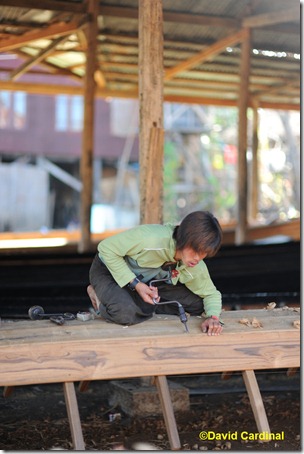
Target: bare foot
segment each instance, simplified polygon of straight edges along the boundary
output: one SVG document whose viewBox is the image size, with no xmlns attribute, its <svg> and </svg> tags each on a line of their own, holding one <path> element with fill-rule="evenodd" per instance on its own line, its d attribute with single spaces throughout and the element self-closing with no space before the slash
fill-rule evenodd
<svg viewBox="0 0 304 454">
<path fill-rule="evenodd" d="M 87 288 L 87 292 L 89 296 L 93 307 L 96 313 L 97 312 L 98 314 L 99 310 L 99 307 L 101 303 L 97 296 L 93 287 L 91 286 L 93 285 L 89 285 Z"/>
</svg>

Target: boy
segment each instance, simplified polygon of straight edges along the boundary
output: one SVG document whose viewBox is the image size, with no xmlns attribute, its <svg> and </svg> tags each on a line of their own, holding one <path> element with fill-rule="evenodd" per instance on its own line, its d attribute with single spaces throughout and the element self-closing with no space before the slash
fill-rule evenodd
<svg viewBox="0 0 304 454">
<path fill-rule="evenodd" d="M 190 315 L 201 315 L 204 310 L 207 317 L 201 325 L 202 331 L 210 335 L 217 335 L 221 333 L 222 327 L 219 318 L 221 311 L 221 293 L 215 288 L 203 259 L 215 255 L 219 250 L 222 239 L 222 231 L 218 221 L 212 214 L 206 211 L 197 211 L 187 215 L 179 225 L 165 224 L 166 225 L 144 224 L 119 233 L 100 242 L 98 246 L 98 253 L 95 257 L 90 269 L 90 284 L 87 290 L 95 311 L 99 312 L 102 318 L 115 323 L 126 325 L 136 324 L 152 317 L 153 313 L 172 314 L 178 315 L 178 305 L 169 304 L 155 305 L 153 299 L 158 302 L 172 301 L 177 300 Z M 149 286 L 150 280 L 164 279 L 163 281 Z"/>
</svg>

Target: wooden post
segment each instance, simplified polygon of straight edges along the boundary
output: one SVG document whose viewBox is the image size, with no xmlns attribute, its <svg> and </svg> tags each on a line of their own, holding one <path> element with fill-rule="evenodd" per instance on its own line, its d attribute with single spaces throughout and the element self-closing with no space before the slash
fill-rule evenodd
<svg viewBox="0 0 304 454">
<path fill-rule="evenodd" d="M 175 418 L 169 389 L 166 376 L 156 376 L 155 379 L 163 412 L 164 417 L 168 435 L 171 448 L 171 450 L 180 450 L 181 446 L 178 432 Z"/>
<path fill-rule="evenodd" d="M 258 124 L 259 120 L 258 111 L 258 105 L 255 103 L 253 107 L 253 120 L 252 143 L 252 164 L 251 173 L 250 196 L 250 215 L 251 219 L 256 219 L 258 212 L 258 206 L 259 184 L 258 161 L 258 142 L 259 144 L 258 136 Z"/>
<path fill-rule="evenodd" d="M 247 156 L 247 112 L 249 93 L 250 60 L 251 54 L 251 33 L 249 29 L 247 29 L 247 33 L 242 44 L 240 78 L 240 84 L 238 108 L 239 109 L 238 134 L 238 196 L 237 219 L 235 238 L 235 244 L 241 244 L 245 242 L 247 222 L 248 207 L 247 206 Z"/>
<path fill-rule="evenodd" d="M 267 416 L 265 410 L 262 398 L 258 384 L 255 375 L 254 370 L 247 370 L 242 372 L 243 377 L 251 405 L 254 415 L 257 426 L 259 432 L 263 432 L 270 433 L 270 430 Z"/>
<path fill-rule="evenodd" d="M 90 223 L 92 199 L 93 177 L 92 163 L 93 161 L 94 135 L 94 114 L 95 92 L 96 85 L 94 78 L 94 74 L 96 67 L 96 55 L 98 27 L 97 21 L 98 15 L 98 0 L 89 0 L 88 6 L 89 20 L 85 32 L 87 40 L 86 59 L 86 67 L 84 91 L 84 123 L 83 128 L 82 151 L 80 169 L 82 184 L 80 215 L 81 233 L 81 238 L 78 248 L 79 252 L 84 252 L 90 249 L 91 238 Z"/>
<path fill-rule="evenodd" d="M 140 223 L 161 223 L 163 216 L 162 192 L 163 184 L 163 33 L 162 0 L 139 0 L 139 94 L 140 116 L 140 132 L 139 136 L 140 150 L 139 158 L 140 168 Z"/>
<path fill-rule="evenodd" d="M 74 383 L 72 382 L 64 382 L 63 385 L 65 399 L 68 416 L 73 443 L 75 450 L 81 450 L 81 451 L 85 450 L 85 445 L 83 437 L 80 419 L 79 412 L 75 390 Z"/>
</svg>

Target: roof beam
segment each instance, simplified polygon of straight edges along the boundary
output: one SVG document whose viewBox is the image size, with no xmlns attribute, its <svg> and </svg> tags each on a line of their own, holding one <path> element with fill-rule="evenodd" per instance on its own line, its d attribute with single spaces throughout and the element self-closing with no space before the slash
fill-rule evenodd
<svg viewBox="0 0 304 454">
<path fill-rule="evenodd" d="M 0 51 L 3 52 L 9 51 L 26 45 L 30 42 L 35 41 L 41 39 L 48 39 L 56 36 L 58 37 L 72 34 L 73 33 L 77 33 L 78 31 L 84 24 L 73 21 L 69 23 L 62 23 L 54 24 L 48 27 L 26 33 L 21 36 L 10 38 L 6 40 L 0 41 Z"/>
<path fill-rule="evenodd" d="M 82 3 L 60 1 L 60 2 L 49 0 L 26 0 L 26 2 L 23 0 L 1 0 L 1 6 L 18 7 L 25 9 L 38 9 L 54 11 L 58 11 L 71 12 L 81 14 L 83 14 L 87 12 L 86 2 Z"/>
<path fill-rule="evenodd" d="M 56 74 L 73 78 L 79 82 L 82 78 L 77 74 L 73 73 L 71 69 L 61 68 L 49 62 L 43 61 L 44 62 L 40 62 L 40 66 L 51 72 L 46 73 L 42 73 L 42 74 L 47 75 L 52 75 Z M 14 54 L 15 54 L 22 58 L 28 58 L 32 56 L 26 52 L 16 49 L 18 50 L 14 50 Z"/>
<path fill-rule="evenodd" d="M 13 71 L 10 75 L 10 80 L 14 81 L 15 80 L 16 80 L 29 70 L 30 68 L 39 63 L 47 57 L 53 50 L 59 44 L 68 38 L 65 35 L 64 37 L 60 37 L 56 39 L 48 46 L 44 49 L 39 52 L 38 55 L 35 56 L 24 63 L 18 68 Z"/>
<path fill-rule="evenodd" d="M 185 13 L 172 12 L 164 10 L 163 13 L 163 18 L 164 22 L 174 22 L 201 25 L 216 26 L 220 27 L 235 28 L 239 28 L 241 25 L 240 21 L 235 19 L 230 18 L 207 15 L 197 14 L 197 15 Z M 99 14 L 104 16 L 121 17 L 125 18 L 138 19 L 138 9 L 136 8 L 102 5 L 101 3 L 99 10 Z"/>
<path fill-rule="evenodd" d="M 293 22 L 298 22 L 300 13 L 300 3 L 299 6 L 285 10 L 283 10 L 276 12 L 270 12 L 244 18 L 242 24 L 243 27 L 248 27 L 253 28 L 262 27 L 280 23 Z"/>
<path fill-rule="evenodd" d="M 227 46 L 231 46 L 243 40 L 246 36 L 246 29 L 242 29 L 242 30 L 238 32 L 228 36 L 218 41 L 211 45 L 206 49 L 172 68 L 166 71 L 164 79 L 169 80 L 173 78 L 176 74 L 194 67 L 198 65 L 223 51 Z"/>
<path fill-rule="evenodd" d="M 241 26 L 240 21 L 229 17 L 229 18 L 198 14 L 196 15 L 192 14 L 164 11 L 163 16 L 164 21 L 169 22 L 187 23 L 190 24 L 214 26 L 232 28 L 238 28 Z M 83 14 L 87 12 L 86 6 L 86 2 L 82 3 L 46 0 L 26 0 L 26 7 L 24 0 L 2 0 L 2 6 L 20 7 L 30 9 L 39 9 L 55 11 L 63 11 Z M 120 17 L 138 20 L 138 9 L 129 7 L 103 5 L 102 2 L 99 6 L 98 14 L 103 16 Z"/>
<path fill-rule="evenodd" d="M 50 84 L 45 84 L 5 81 L 1 80 L 1 89 L 12 91 L 24 91 L 33 94 L 41 94 L 56 95 L 60 94 L 75 95 L 83 95 L 84 93 L 83 86 Z M 196 94 L 192 96 L 190 95 L 166 94 L 165 90 L 164 97 L 164 101 L 171 102 L 177 102 L 191 104 L 214 105 L 236 107 L 237 105 L 237 100 L 207 97 L 200 96 Z M 138 99 L 138 87 L 131 90 L 116 90 L 105 88 L 106 89 L 97 88 L 96 92 L 96 96 L 101 98 L 114 97 L 129 99 Z M 278 110 L 287 110 L 300 111 L 300 103 L 296 104 L 291 102 L 267 102 L 259 99 L 259 106 L 262 108 L 266 108 Z M 251 101 L 249 101 L 249 105 L 251 106 Z"/>
</svg>

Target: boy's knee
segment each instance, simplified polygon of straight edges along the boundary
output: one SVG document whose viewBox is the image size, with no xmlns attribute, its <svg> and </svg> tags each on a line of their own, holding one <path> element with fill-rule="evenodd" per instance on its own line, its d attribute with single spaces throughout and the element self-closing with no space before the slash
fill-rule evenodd
<svg viewBox="0 0 304 454">
<path fill-rule="evenodd" d="M 108 305 L 105 309 L 105 318 L 107 318 L 111 321 L 118 324 L 125 325 L 131 325 L 141 322 L 138 318 L 136 308 L 130 307 L 124 307 L 116 305 L 110 306 Z"/>
</svg>

